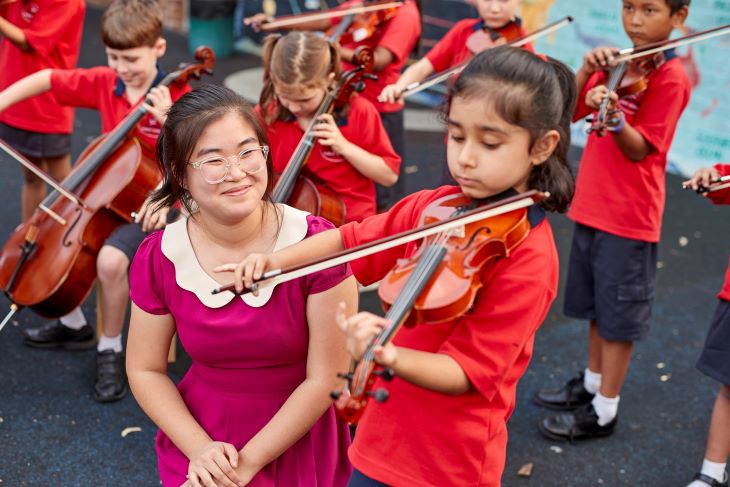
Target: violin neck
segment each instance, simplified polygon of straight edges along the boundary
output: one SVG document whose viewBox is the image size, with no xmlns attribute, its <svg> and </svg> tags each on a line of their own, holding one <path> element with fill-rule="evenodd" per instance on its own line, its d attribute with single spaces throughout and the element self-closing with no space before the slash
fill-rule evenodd
<svg viewBox="0 0 730 487">
<path fill-rule="evenodd" d="M 439 243 L 445 240 L 447 234 L 438 234 L 434 239 L 433 243 L 429 244 L 411 272 L 401 292 L 386 314 L 384 319 L 389 320 L 391 324 L 381 331 L 368 349 L 369 350 L 377 345 L 384 345 L 390 341 L 402 322 L 406 319 L 410 311 L 438 268 L 447 252 L 447 247 Z"/>
<path fill-rule="evenodd" d="M 315 137 L 311 134 L 320 116 L 328 112 L 332 109 L 334 101 L 334 97 L 333 93 L 328 93 L 310 122 L 305 132 L 275 186 L 272 193 L 272 199 L 274 203 L 286 203 L 289 199 L 301 170 L 311 154 L 315 143 Z"/>
</svg>

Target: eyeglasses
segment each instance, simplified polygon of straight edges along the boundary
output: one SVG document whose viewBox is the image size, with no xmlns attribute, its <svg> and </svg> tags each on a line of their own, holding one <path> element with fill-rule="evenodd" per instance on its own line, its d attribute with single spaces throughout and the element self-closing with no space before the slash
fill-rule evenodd
<svg viewBox="0 0 730 487">
<path fill-rule="evenodd" d="M 205 181 L 210 184 L 217 184 L 223 182 L 229 174 L 231 166 L 231 158 L 235 158 L 239 169 L 247 175 L 256 174 L 265 168 L 269 152 L 269 146 L 258 146 L 244 149 L 239 154 L 228 157 L 218 156 L 200 161 L 192 162 L 187 162 L 196 169 L 200 170 Z"/>
</svg>

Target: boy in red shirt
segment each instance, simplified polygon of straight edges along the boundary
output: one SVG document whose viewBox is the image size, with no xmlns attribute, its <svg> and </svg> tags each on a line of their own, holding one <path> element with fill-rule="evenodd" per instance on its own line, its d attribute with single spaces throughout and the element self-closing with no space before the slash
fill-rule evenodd
<svg viewBox="0 0 730 487">
<path fill-rule="evenodd" d="M 164 77 L 156 62 L 166 51 L 166 42 L 162 37 L 162 13 L 157 0 L 115 0 L 106 11 L 102 19 L 102 38 L 105 45 L 109 66 L 86 69 L 57 70 L 45 69 L 25 78 L 0 93 L 0 112 L 17 102 L 50 91 L 61 105 L 95 109 L 100 112 L 103 132 L 111 131 L 123 118 L 143 102 L 149 113 L 139 122 L 135 134 L 149 157 L 154 158 L 154 149 L 167 110 L 173 101 L 191 89 L 186 85 L 181 89 L 155 85 Z M 146 203 L 138 213 L 137 222 L 122 226 L 107 239 L 97 258 L 97 275 L 102 295 L 103 331 L 97 346 L 97 373 L 94 396 L 97 401 L 106 402 L 122 399 L 127 391 L 121 334 L 129 297 L 127 270 L 136 250 L 148 231 L 164 226 L 167 220 L 168 208 L 152 213 Z M 94 333 L 79 307 L 56 322 L 25 331 L 25 345 L 38 348 L 84 349 L 94 346 Z"/>
<path fill-rule="evenodd" d="M 85 9 L 84 0 L 34 0 L 0 4 L 0 67 L 0 92 L 16 81 L 42 69 L 50 68 L 65 69 L 75 68 L 78 60 Z M 73 108 L 61 106 L 51 94 L 45 94 L 0 113 L 0 138 L 59 182 L 64 179 L 71 169 L 71 135 L 74 113 Z M 21 215 L 24 222 L 45 197 L 46 184 L 29 171 L 24 169 L 24 179 L 21 191 Z"/>
<path fill-rule="evenodd" d="M 612 110 L 616 110 L 605 135 L 594 132 L 589 136 L 580 165 L 573 202 L 568 216 L 576 222 L 569 266 L 564 313 L 571 317 L 590 320 L 588 366 L 585 371 L 558 390 L 541 390 L 533 398 L 538 405 L 568 411 L 545 419 L 539 423 L 540 431 L 551 439 L 575 440 L 610 435 L 616 426 L 619 396 L 629 365 L 634 341 L 644 338 L 648 333 L 656 274 L 657 246 L 665 198 L 665 172 L 668 152 L 679 118 L 689 101 L 690 83 L 679 60 L 672 51 L 664 51 L 665 62 L 647 76 L 648 89 L 620 100 L 603 85 L 615 48 L 596 48 L 587 54 L 576 77 L 580 93 L 574 119 L 579 120 L 594 111 L 606 96 L 610 96 Z M 624 0 L 622 11 L 623 27 L 635 46 L 668 39 L 674 28 L 680 27 L 687 17 L 690 0 Z"/>
<path fill-rule="evenodd" d="M 686 487 L 727 487 L 729 483 L 726 469 L 728 456 L 730 456 L 730 261 L 722 289 L 717 296 L 719 300 L 702 353 L 697 363 L 697 367 L 700 371 L 719 382 L 721 386 L 714 405 L 709 430 L 706 449 L 701 471 L 694 476 L 693 481 Z M 722 176 L 730 175 L 730 164 L 718 164 L 713 167 L 700 169 L 684 184 L 695 190 L 709 189 Z M 717 189 L 704 193 L 715 204 L 730 205 L 730 188 L 723 189 L 716 185 Z"/>
</svg>

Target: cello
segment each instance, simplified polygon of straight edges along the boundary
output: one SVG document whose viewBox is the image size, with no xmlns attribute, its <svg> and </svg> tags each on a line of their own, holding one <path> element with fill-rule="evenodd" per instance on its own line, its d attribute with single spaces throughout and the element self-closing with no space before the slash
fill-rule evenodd
<svg viewBox="0 0 730 487">
<path fill-rule="evenodd" d="M 372 48 L 361 46 L 355 51 L 353 62 L 357 67 L 343 74 L 335 88 L 327 93 L 317 110 L 284 170 L 277 178 L 272 194 L 272 202 L 277 203 L 285 203 L 312 214 L 323 217 L 337 226 L 344 224 L 346 217 L 346 209 L 339 195 L 322 183 L 301 173 L 314 147 L 316 139 L 311 133 L 314 129 L 320 116 L 326 113 L 332 113 L 343 108 L 354 91 L 362 91 L 364 84 L 363 78 L 370 76 L 374 63 Z"/>
<path fill-rule="evenodd" d="M 138 210 L 150 192 L 161 181 L 161 174 L 151 147 L 142 144 L 133 134 L 137 124 L 148 111 L 142 103 L 114 128 L 114 130 L 98 138 L 82 153 L 70 174 L 42 202 L 31 217 L 15 230 L 0 252 L 0 286 L 11 302 L 11 311 L 0 325 L 0 329 L 18 309 L 27 307 L 48 318 L 63 316 L 81 304 L 89 294 L 96 278 L 96 257 L 104 242 L 117 227 L 131 221 L 132 213 Z M 168 86 L 174 83 L 183 84 L 193 77 L 212 73 L 215 58 L 211 48 L 199 47 L 196 52 L 197 63 L 183 66 L 166 76 L 159 84 Z"/>
</svg>

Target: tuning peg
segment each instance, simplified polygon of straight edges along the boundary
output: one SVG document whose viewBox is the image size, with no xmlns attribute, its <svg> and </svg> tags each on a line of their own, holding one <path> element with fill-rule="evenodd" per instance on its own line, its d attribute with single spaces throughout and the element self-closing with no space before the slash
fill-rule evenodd
<svg viewBox="0 0 730 487">
<path fill-rule="evenodd" d="M 338 398 L 344 393 L 341 391 L 334 391 L 330 393 L 330 395 L 331 399 L 336 400 L 340 399 Z"/>
<path fill-rule="evenodd" d="M 389 392 L 386 389 L 380 388 L 378 390 L 372 391 L 367 392 L 367 395 L 371 397 L 377 402 L 381 403 L 387 400 L 389 396 Z"/>
<path fill-rule="evenodd" d="M 381 369 L 374 372 L 374 376 L 375 375 L 381 378 L 386 381 L 391 381 L 395 376 L 394 370 L 390 368 L 384 368 L 386 369 Z"/>
</svg>

